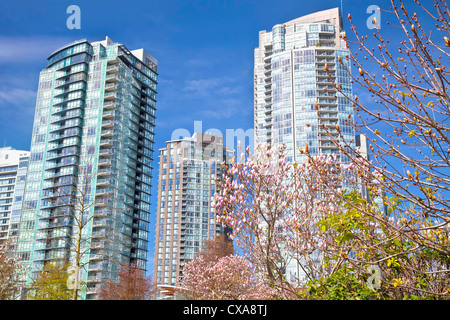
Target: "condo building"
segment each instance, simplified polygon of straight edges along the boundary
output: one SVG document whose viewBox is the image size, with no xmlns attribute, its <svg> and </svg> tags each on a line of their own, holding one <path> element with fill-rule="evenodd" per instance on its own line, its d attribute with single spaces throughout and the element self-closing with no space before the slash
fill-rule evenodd
<svg viewBox="0 0 450 320">
<path fill-rule="evenodd" d="M 368 190 L 366 185 L 360 181 L 359 192 L 366 198 L 368 202 L 376 204 L 380 212 L 388 218 L 388 208 L 383 199 L 386 195 L 385 193 L 379 196 L 373 197 Z M 369 145 L 367 138 L 364 134 L 355 134 L 355 143 L 357 155 L 362 158 L 366 160 L 371 161 Z M 376 184 L 375 180 L 373 183 Z"/>
<path fill-rule="evenodd" d="M 326 125 L 332 136 L 337 136 L 336 124 L 339 128 L 348 142 L 354 136 L 354 129 L 345 123 L 345 119 L 350 113 L 353 117 L 352 104 L 335 87 L 333 83 L 342 86 L 342 91 L 351 96 L 352 90 L 351 79 L 339 59 L 349 68 L 351 64 L 344 58 L 349 52 L 340 36 L 342 32 L 342 20 L 338 7 L 310 14 L 275 26 L 269 31 L 259 31 L 259 47 L 254 50 L 254 125 L 256 142 L 274 145 L 286 144 L 286 153 L 288 161 L 301 160 L 298 148 L 304 149 L 307 142 L 311 154 L 339 153 L 338 148 L 330 141 L 330 137 L 322 125 Z M 346 157 L 342 156 L 341 161 L 347 161 Z"/>
<path fill-rule="evenodd" d="M 233 151 L 223 145 L 223 137 L 204 133 L 194 133 L 193 137 L 187 137 L 176 140 L 167 141 L 165 148 L 160 149 L 157 210 L 155 239 L 154 284 L 160 287 L 161 285 L 174 286 L 182 275 L 183 265 L 195 256 L 202 248 L 203 242 L 225 232 L 216 221 L 215 210 L 211 207 L 216 189 L 216 182 L 221 179 L 221 164 L 226 162 L 234 156 Z"/>
<path fill-rule="evenodd" d="M 28 170 L 17 250 L 17 254 L 24 265 L 31 270 L 24 276 L 25 285 L 29 284 L 35 274 L 43 269 L 45 264 L 62 262 L 74 265 L 76 255 L 80 258 L 82 267 L 79 274 L 81 282 L 79 299 L 97 299 L 103 281 L 107 279 L 117 280 L 117 272 L 122 264 L 135 264 L 142 269 L 146 269 L 149 220 L 156 99 L 157 60 L 144 49 L 131 50 L 107 37 L 104 41 L 90 42 L 84 39 L 63 46 L 49 56 L 47 65 L 40 73 Z M 79 243 L 81 250 L 73 250 Z"/>
<path fill-rule="evenodd" d="M 256 143 L 286 146 L 285 153 L 288 161 L 303 162 L 305 156 L 300 153 L 299 148 L 304 149 L 306 144 L 311 155 L 328 154 L 336 154 L 340 162 L 348 162 L 349 160 L 332 141 L 332 137 L 339 140 L 337 126 L 347 142 L 354 146 L 354 129 L 344 121 L 349 115 L 353 118 L 352 102 L 346 99 L 345 95 L 352 96 L 351 78 L 345 69 L 350 67 L 349 61 L 345 58 L 349 53 L 344 41 L 339 37 L 342 33 L 342 19 L 338 7 L 306 15 L 284 23 L 273 26 L 272 31 L 259 31 L 259 46 L 254 51 L 254 128 Z M 295 253 L 287 253 L 285 275 L 288 280 L 294 283 L 305 278 L 305 274 L 294 258 Z M 317 255 L 313 253 L 313 259 L 319 260 Z M 336 85 L 341 88 L 342 93 L 336 89 Z"/>
<path fill-rule="evenodd" d="M 20 219 L 22 208 L 22 201 L 24 193 L 29 156 L 30 152 L 21 150 L 16 150 L 10 147 L 4 147 L 0 149 L 0 243 L 7 241 L 11 251 L 14 252 L 15 244 L 17 240 L 19 229 Z"/>
</svg>

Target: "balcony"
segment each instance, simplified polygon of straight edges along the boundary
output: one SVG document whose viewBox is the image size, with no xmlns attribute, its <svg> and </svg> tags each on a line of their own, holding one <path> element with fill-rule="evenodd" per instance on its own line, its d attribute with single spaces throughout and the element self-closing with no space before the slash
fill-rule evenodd
<svg viewBox="0 0 450 320">
<path fill-rule="evenodd" d="M 118 86 L 116 83 L 107 83 L 105 86 L 105 91 L 112 91 L 117 90 Z"/>
<path fill-rule="evenodd" d="M 69 113 L 63 116 L 57 117 L 52 117 L 50 122 L 53 123 L 54 123 L 70 119 L 75 118 L 81 118 L 83 117 L 83 113 L 81 112 L 78 112 L 74 113 Z"/>
<path fill-rule="evenodd" d="M 320 98 L 323 97 L 331 97 L 336 98 L 336 93 L 334 93 L 326 91 L 317 91 L 316 95 L 318 95 L 316 96 Z"/>
<path fill-rule="evenodd" d="M 335 64 L 335 59 L 333 58 L 316 58 L 316 61 L 314 61 L 318 64 L 323 64 L 321 63 L 326 64 L 324 63 L 331 64 Z"/>
<path fill-rule="evenodd" d="M 47 141 L 52 142 L 66 138 L 73 137 L 78 137 L 82 135 L 78 132 L 77 133 L 63 134 L 56 134 L 54 133 L 50 134 L 49 140 Z"/>
<path fill-rule="evenodd" d="M 102 114 L 103 119 L 114 119 L 115 117 L 115 111 L 103 111 L 103 116 Z"/>
<path fill-rule="evenodd" d="M 105 92 L 104 99 L 105 100 L 115 100 L 117 97 L 117 92 L 107 92 L 106 94 Z"/>
<path fill-rule="evenodd" d="M 118 81 L 118 77 L 117 74 L 109 74 L 111 75 L 107 75 L 105 78 L 106 82 L 116 82 Z"/>
<path fill-rule="evenodd" d="M 334 120 L 338 119 L 338 112 L 329 112 L 324 110 L 320 110 L 319 108 L 320 118 L 321 118 L 325 121 L 326 120 Z"/>
<path fill-rule="evenodd" d="M 327 78 L 331 77 L 334 80 L 336 76 L 332 73 L 324 72 L 316 72 L 316 77 Z M 329 70 L 332 71 L 334 70 Z"/>
<path fill-rule="evenodd" d="M 96 186 L 97 184 L 97 187 L 103 186 L 101 187 L 109 186 L 110 182 L 110 179 L 106 178 L 100 178 L 102 179 L 97 179 Z"/>
<path fill-rule="evenodd" d="M 316 86 L 317 90 L 332 91 L 336 91 L 336 87 L 335 89 L 334 85 L 318 85 Z"/>
<path fill-rule="evenodd" d="M 113 149 L 111 148 L 100 148 L 99 152 L 99 156 L 111 156 L 113 151 Z"/>
<path fill-rule="evenodd" d="M 320 48 L 316 48 L 316 52 L 315 53 L 316 57 L 324 58 L 329 57 L 333 57 L 334 59 L 334 49 L 331 49 L 319 47 Z"/>
<path fill-rule="evenodd" d="M 333 104 L 337 104 L 337 99 L 328 99 L 320 98 L 318 99 L 317 100 L 318 104 L 328 104 L 326 105 Z"/>
<path fill-rule="evenodd" d="M 81 109 L 85 106 L 81 102 L 76 104 L 71 104 L 67 106 L 60 106 L 54 107 L 52 111 L 52 115 L 56 116 L 57 115 L 60 113 L 62 113 L 77 109 Z"/>
<path fill-rule="evenodd" d="M 114 120 L 103 120 L 101 125 L 103 129 L 104 128 L 113 128 L 114 126 Z"/>
<path fill-rule="evenodd" d="M 107 226 L 107 222 L 106 219 L 100 218 L 102 219 L 94 219 L 93 222 L 92 226 L 98 228 L 102 227 L 106 227 Z"/>
<path fill-rule="evenodd" d="M 101 133 L 101 137 L 104 138 L 111 138 L 113 136 L 114 132 L 114 130 L 102 130 Z"/>
<path fill-rule="evenodd" d="M 45 170 L 52 170 L 68 166 L 73 166 L 77 165 L 77 161 L 73 160 L 74 161 L 69 161 L 61 162 L 51 163 L 47 165 Z"/>
<path fill-rule="evenodd" d="M 92 232 L 91 237 L 92 235 L 92 238 L 102 237 L 106 237 L 107 233 L 105 229 L 100 229 L 102 230 Z"/>
<path fill-rule="evenodd" d="M 90 263 L 88 267 L 88 271 L 96 271 L 94 270 L 100 271 L 104 268 L 104 264 L 102 263 Z M 92 288 L 88 289 L 88 292 L 93 293 L 95 293 L 95 288 Z M 94 290 L 94 292 L 90 291 L 93 290 Z"/>
<path fill-rule="evenodd" d="M 98 164 L 100 166 L 111 166 L 111 159 L 107 159 L 109 158 L 105 159 L 99 159 Z"/>
<path fill-rule="evenodd" d="M 116 63 L 116 65 L 108 65 L 106 70 L 108 74 L 111 73 L 117 73 L 119 71 L 119 67 Z"/>
<path fill-rule="evenodd" d="M 77 127 L 82 127 L 81 122 L 82 121 L 78 120 L 77 121 L 66 124 L 62 125 L 55 124 L 57 125 L 52 125 L 50 126 L 50 130 L 49 132 L 51 133 L 59 131 L 70 128 Z"/>
<path fill-rule="evenodd" d="M 333 87 L 333 79 L 332 81 L 329 77 L 323 78 L 317 78 L 316 84 L 329 86 L 332 87 Z"/>
<path fill-rule="evenodd" d="M 78 139 L 77 140 L 69 143 L 61 143 L 59 144 L 55 143 L 49 144 L 47 151 L 49 152 L 56 151 L 63 148 L 74 146 L 78 146 L 80 143 Z"/>
<path fill-rule="evenodd" d="M 106 110 L 111 110 L 116 108 L 116 102 L 114 101 L 108 101 L 103 104 L 103 109 Z"/>
<path fill-rule="evenodd" d="M 100 209 L 102 210 L 98 210 L 94 211 L 94 217 L 101 217 L 99 218 L 110 217 L 111 215 L 111 211 L 107 209 Z M 101 249 L 102 248 L 104 247 L 104 243 L 103 245 L 100 241 L 99 243 L 95 248 L 99 249 L 101 245 Z"/>
<path fill-rule="evenodd" d="M 108 206 L 108 200 L 103 198 L 101 199 L 96 199 L 95 202 L 95 207 L 104 207 Z"/>
<path fill-rule="evenodd" d="M 102 176 L 102 177 L 111 175 L 112 171 L 111 172 L 111 168 L 102 168 L 97 171 L 97 176 Z"/>
<path fill-rule="evenodd" d="M 111 139 L 101 139 L 100 142 L 100 146 L 103 147 L 111 147 L 113 143 L 113 140 Z"/>
<path fill-rule="evenodd" d="M 89 256 L 89 260 L 91 261 L 95 261 L 104 260 L 105 257 L 103 255 L 95 254 L 90 254 Z M 95 279 L 95 281 L 100 281 L 102 279 L 98 279 L 95 277 L 88 277 L 88 281 L 94 281 L 93 279 Z"/>
</svg>

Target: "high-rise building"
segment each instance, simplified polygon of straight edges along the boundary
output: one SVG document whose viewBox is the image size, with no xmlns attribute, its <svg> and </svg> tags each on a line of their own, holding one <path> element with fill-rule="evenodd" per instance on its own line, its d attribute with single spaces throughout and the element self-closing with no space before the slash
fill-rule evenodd
<svg viewBox="0 0 450 320">
<path fill-rule="evenodd" d="M 333 86 L 333 81 L 342 87 L 342 91 L 351 96 L 352 90 L 351 79 L 338 58 L 349 68 L 349 62 L 344 58 L 349 52 L 340 36 L 342 29 L 342 20 L 338 7 L 304 16 L 282 24 L 275 25 L 270 32 L 259 31 L 259 47 L 254 50 L 254 122 L 256 142 L 277 145 L 285 144 L 288 161 L 300 160 L 299 147 L 304 149 L 307 142 L 311 154 L 339 153 L 338 148 L 330 141 L 330 137 L 320 124 L 325 124 L 332 135 L 337 136 L 336 125 L 340 124 L 340 129 L 348 142 L 354 135 L 354 129 L 344 122 L 349 113 L 353 116 L 352 104 Z M 342 161 L 346 160 L 343 156 Z"/>
<path fill-rule="evenodd" d="M 73 264 L 77 253 L 73 249 L 74 245 L 81 243 L 81 280 L 83 284 L 80 293 L 80 299 L 96 299 L 102 281 L 106 279 L 116 280 L 120 264 L 135 264 L 142 269 L 146 268 L 155 117 L 157 76 L 157 60 L 143 49 L 130 51 L 122 44 L 116 43 L 106 36 L 105 40 L 91 43 L 84 39 L 63 46 L 49 56 L 47 66 L 40 74 L 31 147 L 30 161 L 24 200 L 17 253 L 23 263 L 32 270 L 23 279 L 30 284 L 33 274 L 43 269 L 45 264 L 59 261 Z M 79 234 L 82 241 L 74 242 L 73 236 Z M 83 222 L 82 227 L 76 225 L 79 220 Z"/>
<path fill-rule="evenodd" d="M 387 218 L 388 214 L 388 208 L 383 199 L 386 195 L 383 191 L 382 195 L 374 197 L 370 195 L 366 185 L 364 183 L 368 182 L 359 181 L 360 185 L 360 193 L 366 198 L 369 203 L 375 203 L 382 214 L 383 213 Z M 355 142 L 356 152 L 358 156 L 368 161 L 371 161 L 369 145 L 367 141 L 367 137 L 362 134 L 355 134 Z M 372 183 L 374 184 L 377 182 L 375 181 Z"/>
<path fill-rule="evenodd" d="M 18 235 L 20 219 L 22 208 L 22 201 L 24 193 L 29 156 L 29 151 L 16 150 L 9 147 L 4 147 L 0 149 L 0 243 L 6 240 L 11 247 L 11 252 L 13 252 Z"/>
<path fill-rule="evenodd" d="M 193 258 L 202 248 L 203 242 L 225 232 L 216 221 L 215 210 L 211 207 L 216 189 L 216 181 L 221 178 L 221 165 L 233 156 L 233 152 L 223 144 L 223 137 L 204 133 L 194 133 L 193 137 L 187 137 L 177 140 L 167 141 L 165 148 L 160 149 L 157 212 L 155 239 L 154 275 L 153 280 L 156 285 L 176 285 L 178 279 L 182 274 L 183 264 Z"/>
<path fill-rule="evenodd" d="M 352 103 L 344 95 L 352 96 L 351 78 L 345 68 L 350 68 L 349 60 L 345 58 L 349 53 L 344 41 L 339 37 L 342 33 L 342 19 L 338 7 L 300 17 L 285 23 L 275 25 L 270 32 L 259 31 L 259 47 L 254 49 L 254 116 L 255 142 L 273 145 L 284 144 L 287 160 L 301 162 L 305 158 L 300 153 L 299 148 L 305 149 L 305 143 L 312 155 L 327 154 L 336 154 L 341 162 L 350 161 L 332 141 L 331 137 L 338 139 L 337 124 L 345 139 L 354 146 L 354 128 L 345 122 L 349 114 L 353 117 Z M 304 272 L 294 259 L 289 260 L 290 254 L 287 254 L 286 278 L 293 282 L 305 277 Z M 336 85 L 340 87 L 341 93 L 336 89 Z"/>
</svg>

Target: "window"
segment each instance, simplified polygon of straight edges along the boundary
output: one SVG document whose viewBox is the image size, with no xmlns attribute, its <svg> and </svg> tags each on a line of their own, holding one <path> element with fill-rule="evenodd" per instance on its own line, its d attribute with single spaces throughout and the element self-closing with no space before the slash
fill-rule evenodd
<svg viewBox="0 0 450 320">
<path fill-rule="evenodd" d="M 96 127 L 89 127 L 88 130 L 87 135 L 95 135 L 96 133 Z"/>
</svg>

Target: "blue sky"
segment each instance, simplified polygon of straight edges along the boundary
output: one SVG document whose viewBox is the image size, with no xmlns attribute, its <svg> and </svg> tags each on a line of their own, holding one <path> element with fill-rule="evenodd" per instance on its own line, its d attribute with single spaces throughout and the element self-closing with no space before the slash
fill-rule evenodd
<svg viewBox="0 0 450 320">
<path fill-rule="evenodd" d="M 341 0 L 320 0 L 312 1 L 290 0 L 182 1 L 119 1 L 42 0 L 38 1 L 1 1 L 0 6 L 0 144 L 29 151 L 39 73 L 45 66 L 48 55 L 61 46 L 78 39 L 86 38 L 90 41 L 102 40 L 108 35 L 113 41 L 122 43 L 130 50 L 144 48 L 159 60 L 158 94 L 155 150 L 161 148 L 176 128 L 183 128 L 193 132 L 194 121 L 202 121 L 203 129 L 215 128 L 225 133 L 225 129 L 249 129 L 253 127 L 253 49 L 258 46 L 258 31 L 271 30 L 272 26 L 317 11 L 341 6 Z M 343 0 L 344 28 L 348 27 L 347 14 L 351 14 L 356 25 L 363 34 L 370 35 L 374 32 L 366 27 L 367 7 L 373 3 L 387 10 L 391 1 L 373 0 L 369 1 Z M 81 8 L 81 30 L 69 30 L 66 25 L 68 16 L 66 8 L 73 3 Z M 151 261 L 153 256 L 154 214 L 152 214 L 149 254 Z M 158 165 L 155 160 L 153 174 L 156 182 Z M 153 196 L 158 191 L 153 186 Z M 155 213 L 155 202 L 151 211 Z M 382 12 L 382 24 L 385 16 Z"/>
</svg>

